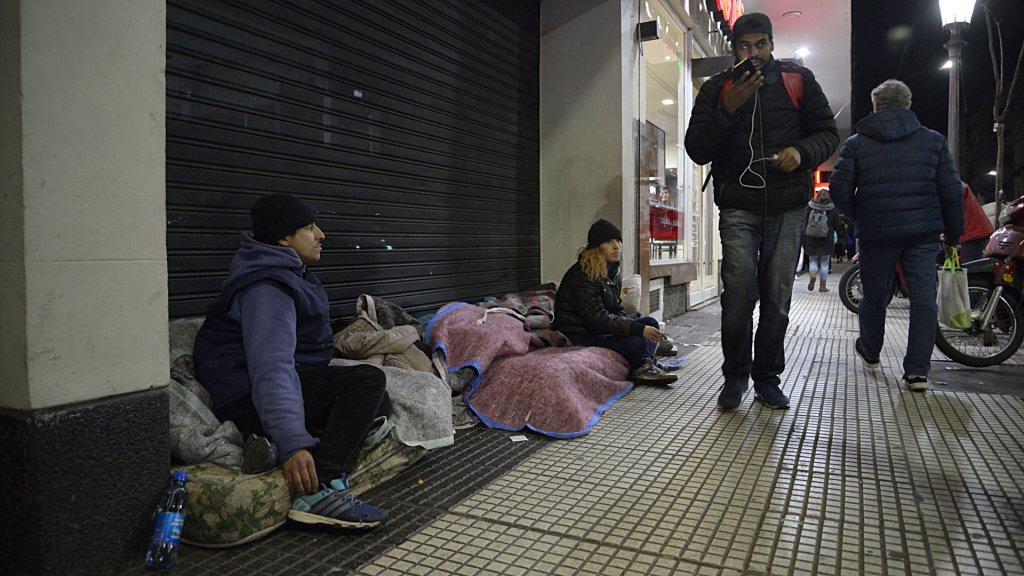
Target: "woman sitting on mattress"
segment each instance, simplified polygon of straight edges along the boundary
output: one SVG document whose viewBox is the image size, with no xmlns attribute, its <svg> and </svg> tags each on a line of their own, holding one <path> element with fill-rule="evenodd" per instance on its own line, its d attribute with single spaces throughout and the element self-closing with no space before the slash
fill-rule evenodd
<svg viewBox="0 0 1024 576">
<path fill-rule="evenodd" d="M 630 378 L 636 383 L 665 385 L 675 381 L 677 377 L 664 371 L 655 360 L 656 346 L 667 337 L 659 328 L 659 322 L 654 318 L 625 315 L 621 299 L 620 261 L 622 245 L 621 231 L 609 221 L 602 219 L 593 224 L 588 233 L 588 245 L 579 252 L 577 262 L 567 270 L 558 287 L 555 303 L 554 327 L 568 337 L 574 345 L 597 346 L 612 350 L 623 356 L 632 370 Z"/>
</svg>

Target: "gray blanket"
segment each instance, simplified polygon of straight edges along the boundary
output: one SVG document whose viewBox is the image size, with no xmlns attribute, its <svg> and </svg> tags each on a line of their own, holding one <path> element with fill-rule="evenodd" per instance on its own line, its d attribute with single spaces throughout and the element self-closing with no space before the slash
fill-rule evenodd
<svg viewBox="0 0 1024 576">
<path fill-rule="evenodd" d="M 386 375 L 386 386 L 392 405 L 393 410 L 389 421 L 394 427 L 397 441 L 409 446 L 417 446 L 429 449 L 452 445 L 454 441 L 454 429 L 452 421 L 452 408 L 449 386 L 435 375 L 420 371 L 377 365 Z M 331 361 L 331 365 L 353 365 L 363 363 L 373 363 L 336 358 Z"/>
</svg>

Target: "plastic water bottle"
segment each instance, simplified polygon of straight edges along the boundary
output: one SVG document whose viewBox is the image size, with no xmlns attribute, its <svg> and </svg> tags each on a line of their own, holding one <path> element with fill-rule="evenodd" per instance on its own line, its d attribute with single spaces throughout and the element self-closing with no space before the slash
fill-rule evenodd
<svg viewBox="0 0 1024 576">
<path fill-rule="evenodd" d="M 165 489 L 156 511 L 156 521 L 150 546 L 146 556 L 146 567 L 156 570 L 172 568 L 175 564 L 185 520 L 186 484 L 188 478 L 186 472 L 174 472 L 172 485 Z"/>
</svg>

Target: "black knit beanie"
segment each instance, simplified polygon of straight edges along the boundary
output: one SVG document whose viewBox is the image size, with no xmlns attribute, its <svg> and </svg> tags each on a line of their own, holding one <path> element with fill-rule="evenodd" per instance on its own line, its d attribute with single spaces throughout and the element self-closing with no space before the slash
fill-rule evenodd
<svg viewBox="0 0 1024 576">
<path fill-rule="evenodd" d="M 757 34 L 762 33 L 767 35 L 771 39 L 773 35 L 772 32 L 772 25 L 769 17 L 762 13 L 756 12 L 742 14 L 735 22 L 732 28 L 733 38 L 735 39 L 748 34 Z"/>
<path fill-rule="evenodd" d="M 284 194 L 271 194 L 259 198 L 250 209 L 254 239 L 260 242 L 274 245 L 278 240 L 315 221 L 314 213 L 302 200 L 292 195 Z"/>
<path fill-rule="evenodd" d="M 615 239 L 622 241 L 622 235 L 620 230 L 612 223 L 604 219 L 600 219 L 591 226 L 588 233 L 588 240 L 587 249 L 595 248 L 605 242 Z"/>
</svg>

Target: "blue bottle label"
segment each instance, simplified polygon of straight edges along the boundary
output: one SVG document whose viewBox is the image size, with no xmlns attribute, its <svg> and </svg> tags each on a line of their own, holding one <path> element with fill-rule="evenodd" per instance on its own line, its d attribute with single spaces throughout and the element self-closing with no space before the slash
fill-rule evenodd
<svg viewBox="0 0 1024 576">
<path fill-rule="evenodd" d="M 158 515 L 152 539 L 153 543 L 162 542 L 166 542 L 179 545 L 185 519 L 184 514 L 164 512 Z"/>
</svg>

